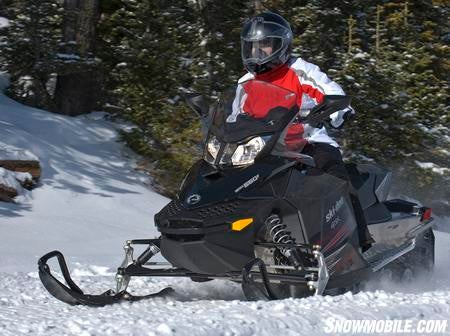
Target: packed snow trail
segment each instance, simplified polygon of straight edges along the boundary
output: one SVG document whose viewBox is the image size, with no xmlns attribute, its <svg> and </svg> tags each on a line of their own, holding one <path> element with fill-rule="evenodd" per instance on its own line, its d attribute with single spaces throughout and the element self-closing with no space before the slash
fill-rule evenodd
<svg viewBox="0 0 450 336">
<path fill-rule="evenodd" d="M 371 284 L 372 290 L 353 295 L 349 293 L 338 296 L 312 297 L 304 299 L 289 299 L 272 302 L 245 302 L 239 285 L 230 282 L 217 280 L 206 283 L 194 283 L 187 279 L 152 279 L 138 278 L 132 281 L 130 289 L 139 294 L 155 291 L 170 284 L 176 292 L 168 297 L 133 303 L 123 303 L 100 308 L 93 308 L 82 306 L 70 306 L 54 299 L 43 289 L 36 272 L 0 275 L 0 329 L 2 335 L 9 336 L 29 333 L 35 335 L 202 335 L 326 335 L 327 319 L 352 319 L 433 320 L 450 318 L 450 290 L 448 266 L 450 262 L 450 235 L 440 232 L 437 236 L 438 256 L 436 271 L 432 278 L 420 279 L 405 285 L 389 283 Z M 98 267 L 78 265 L 73 272 L 75 280 L 84 289 L 99 293 L 113 285 L 113 271 Z"/>
<path fill-rule="evenodd" d="M 120 264 L 123 254 L 122 247 L 124 240 L 136 238 L 151 238 L 157 235 L 153 225 L 153 216 L 168 200 L 150 190 L 148 177 L 135 171 L 133 155 L 119 142 L 115 123 L 107 121 L 99 114 L 70 118 L 23 106 L 0 94 L 0 146 L 27 149 L 39 158 L 43 173 L 39 188 L 23 195 L 17 204 L 0 203 L 0 336 L 23 335 L 172 335 L 324 335 L 327 318 L 358 319 L 450 319 L 450 234 L 437 232 L 437 262 L 435 274 L 428 279 L 418 279 L 408 284 L 384 282 L 368 284 L 368 290 L 355 295 L 348 293 L 344 295 L 281 300 L 274 302 L 246 302 L 238 284 L 218 280 L 205 283 L 195 283 L 187 279 L 160 278 L 156 279 L 135 278 L 130 285 L 130 291 L 137 294 L 153 292 L 169 285 L 177 291 L 169 297 L 134 303 L 123 303 L 101 308 L 67 305 L 50 296 L 42 286 L 37 274 L 37 259 L 50 250 L 59 249 L 65 254 L 74 279 L 86 293 L 100 293 L 112 287 L 115 268 Z M 446 331 L 450 336 L 450 325 Z"/>
</svg>

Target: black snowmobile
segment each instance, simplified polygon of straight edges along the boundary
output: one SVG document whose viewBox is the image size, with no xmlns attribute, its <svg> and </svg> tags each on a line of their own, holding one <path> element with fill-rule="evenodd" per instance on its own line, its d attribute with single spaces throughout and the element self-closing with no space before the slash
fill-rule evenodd
<svg viewBox="0 0 450 336">
<path fill-rule="evenodd" d="M 314 158 L 300 153 L 285 140 L 288 126 L 292 123 L 299 122 L 316 126 L 328 119 L 331 114 L 348 106 L 351 99 L 345 96 L 326 96 L 324 102 L 313 109 L 305 116 L 298 108 L 296 94 L 265 82 L 252 81 L 252 85 L 265 89 L 265 104 L 257 100 L 243 112 L 243 105 L 249 103 L 251 94 L 234 89 L 225 94 L 218 102 L 210 107 L 201 96 L 190 95 L 187 102 L 202 118 L 205 136 L 204 158 L 195 163 L 181 184 L 179 195 L 155 215 L 155 223 L 161 235 L 158 239 L 127 240 L 125 247 L 125 259 L 118 269 L 116 277 L 116 288 L 99 295 L 86 295 L 72 280 L 62 254 L 56 250 L 45 255 L 38 261 L 40 278 L 46 289 L 58 299 L 70 304 L 100 306 L 124 300 L 134 301 L 169 293 L 170 288 L 145 296 L 134 296 L 126 291 L 130 278 L 134 276 L 190 277 L 194 281 L 206 281 L 214 279 L 227 279 L 241 283 L 245 296 L 250 300 L 301 297 L 317 294 L 338 294 L 348 290 L 356 290 L 361 283 L 378 273 L 388 271 L 397 276 L 414 275 L 422 268 L 431 270 L 434 263 L 434 236 L 431 228 L 432 222 L 431 209 L 400 199 L 387 200 L 391 179 L 391 172 L 374 164 L 347 164 L 353 187 L 357 192 L 369 230 L 376 243 L 364 254 L 359 246 L 357 225 L 349 193 L 349 182 L 327 174 L 308 175 L 308 167 L 314 166 Z M 58 260 L 66 285 L 52 275 L 47 262 L 55 256 Z M 133 253 L 135 245 L 144 245 L 145 250 L 135 259 Z M 169 263 L 149 261 L 160 252 Z"/>
</svg>

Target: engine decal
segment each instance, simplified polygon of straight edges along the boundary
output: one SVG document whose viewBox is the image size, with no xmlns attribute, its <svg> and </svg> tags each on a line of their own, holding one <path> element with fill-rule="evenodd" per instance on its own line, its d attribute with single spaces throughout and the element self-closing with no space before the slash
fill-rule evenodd
<svg viewBox="0 0 450 336">
<path fill-rule="evenodd" d="M 235 188 L 235 193 L 237 193 L 241 191 L 241 190 L 246 188 L 255 182 L 259 179 L 259 174 L 257 174 L 249 180 L 247 181 L 236 189 Z"/>
</svg>

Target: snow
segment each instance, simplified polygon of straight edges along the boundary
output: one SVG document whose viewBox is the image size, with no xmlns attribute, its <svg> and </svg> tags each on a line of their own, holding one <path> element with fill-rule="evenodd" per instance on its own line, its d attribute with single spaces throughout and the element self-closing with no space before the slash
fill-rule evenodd
<svg viewBox="0 0 450 336">
<path fill-rule="evenodd" d="M 12 146 L 0 143 L 0 160 L 29 160 L 34 161 L 32 160 L 39 161 L 38 157 L 28 150 L 27 149 L 19 148 Z"/>
<path fill-rule="evenodd" d="M 443 125 L 439 124 L 432 128 L 427 127 L 422 124 L 419 123 L 417 126 L 422 130 L 427 133 L 434 134 L 445 134 L 450 132 L 449 128 Z"/>
<path fill-rule="evenodd" d="M 14 198 L 14 202 L 22 202 L 28 200 L 29 194 L 26 189 L 22 188 L 20 183 L 28 180 L 31 181 L 33 177 L 29 173 L 13 172 L 6 169 L 0 167 L 0 184 L 9 188 L 12 188 L 17 191 L 18 196 Z"/>
<path fill-rule="evenodd" d="M 443 148 L 439 148 L 438 151 L 447 156 L 450 156 L 450 151 L 446 149 Z"/>
<path fill-rule="evenodd" d="M 58 53 L 56 56 L 59 58 L 69 60 L 80 60 L 80 56 L 75 54 L 70 54 Z"/>
<path fill-rule="evenodd" d="M 368 56 L 367 55 L 366 53 L 361 53 L 361 52 L 356 54 L 352 57 L 355 59 L 364 59 Z"/>
<path fill-rule="evenodd" d="M 374 159 L 361 154 L 351 153 L 350 157 L 351 159 L 360 160 L 368 162 L 375 162 L 375 160 Z"/>
<path fill-rule="evenodd" d="M 30 333 L 37 335 L 107 335 L 115 334 L 134 335 L 272 335 L 280 333 L 284 335 L 325 335 L 324 330 L 328 318 L 341 319 L 409 319 L 414 321 L 432 319 L 448 319 L 450 315 L 450 287 L 448 281 L 448 274 L 439 272 L 431 279 L 423 279 L 407 286 L 385 282 L 376 289 L 355 294 L 348 293 L 338 296 L 312 297 L 304 299 L 288 299 L 275 302 L 245 302 L 238 284 L 218 280 L 201 284 L 194 283 L 187 279 L 136 279 L 131 285 L 135 292 L 140 293 L 155 291 L 170 284 L 175 290 L 175 294 L 165 298 L 160 298 L 134 303 L 124 303 L 102 308 L 91 308 L 79 306 L 69 306 L 50 297 L 43 289 L 35 272 L 16 274 L 0 274 L 0 290 L 2 294 L 0 301 L 0 328 L 5 336 Z M 88 273 L 74 272 L 76 282 L 80 283 L 81 287 L 99 293 L 112 285 L 113 275 L 94 274 L 91 268 Z M 450 236 L 439 235 L 438 244 L 448 244 Z M 440 270 L 450 261 L 447 253 L 446 259 L 440 261 Z M 450 252 L 448 246 L 443 252 Z"/>
<path fill-rule="evenodd" d="M 133 155 L 118 141 L 119 136 L 111 122 L 96 118 L 98 114 L 72 118 L 49 113 L 41 110 L 24 107 L 1 94 L 0 102 L 0 148 L 7 149 L 6 153 L 15 153 L 11 149 L 24 149 L 39 158 L 42 169 L 40 186 L 31 192 L 30 199 L 16 204 L 12 204 L 0 202 L 0 236 L 5 243 L 0 244 L 0 271 L 29 271 L 35 269 L 37 257 L 53 249 L 60 249 L 71 256 L 69 262 L 80 260 L 99 263 L 103 265 L 116 265 L 122 257 L 122 245 L 126 239 L 141 237 L 153 238 L 156 234 L 153 223 L 153 216 L 168 200 L 149 189 L 149 179 L 146 175 L 135 172 Z M 19 243 L 22 248 L 17 248 Z"/>
<path fill-rule="evenodd" d="M 134 169 L 136 157 L 118 141 L 117 126 L 103 117 L 101 113 L 72 118 L 25 107 L 0 94 L 0 135 L 0 145 L 4 148 L 26 149 L 38 157 L 42 166 L 41 184 L 30 193 L 30 198 L 18 204 L 0 203 L 0 332 L 1 336 L 32 335 L 281 335 L 326 335 L 324 331 L 328 319 L 409 319 L 415 321 L 426 319 L 450 319 L 450 270 L 450 234 L 437 232 L 436 272 L 430 277 L 416 280 L 410 283 L 394 283 L 387 281 L 369 283 L 367 289 L 357 294 L 347 293 L 343 295 L 280 300 L 275 302 L 246 302 L 239 285 L 231 282 L 217 280 L 204 283 L 194 283 L 188 279 L 168 278 L 151 279 L 141 278 L 132 279 L 129 290 L 137 294 L 153 292 L 170 285 L 176 292 L 167 297 L 132 303 L 123 303 L 101 308 L 67 305 L 51 297 L 40 283 L 36 264 L 38 257 L 57 248 L 65 254 L 74 279 L 88 293 L 101 293 L 113 286 L 114 270 L 121 262 L 123 241 L 134 238 L 153 238 L 156 234 L 153 223 L 153 215 L 169 200 L 151 191 L 148 178 Z"/>
<path fill-rule="evenodd" d="M 8 19 L 4 17 L 0 17 L 0 29 L 7 27 L 11 24 L 10 23 Z"/>
<path fill-rule="evenodd" d="M 443 175 L 450 172 L 450 169 L 445 167 L 441 167 L 431 162 L 422 162 L 415 160 L 416 165 L 423 169 L 431 169 L 434 173 L 438 174 Z"/>
</svg>

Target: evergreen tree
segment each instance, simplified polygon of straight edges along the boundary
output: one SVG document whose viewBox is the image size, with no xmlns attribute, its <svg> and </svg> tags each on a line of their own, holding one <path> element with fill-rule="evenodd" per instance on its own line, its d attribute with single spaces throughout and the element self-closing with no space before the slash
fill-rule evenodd
<svg viewBox="0 0 450 336">
<path fill-rule="evenodd" d="M 403 168 L 400 180 L 404 176 L 420 180 L 421 190 L 415 192 L 423 201 L 435 194 L 441 199 L 449 198 L 432 186 L 448 184 L 449 134 L 448 74 L 450 69 L 449 53 L 449 5 L 445 0 L 408 1 L 404 0 L 377 1 L 373 0 L 250 0 L 246 1 L 190 0 L 128 0 L 100 1 L 101 18 L 99 24 L 83 33 L 82 40 L 94 29 L 97 37 L 93 46 L 83 49 L 83 41 L 67 37 L 67 24 L 73 16 L 66 6 L 73 0 L 42 1 L 0 0 L 0 4 L 9 6 L 0 14 L 11 19 L 11 26 L 2 30 L 5 36 L 0 42 L 2 49 L 0 62 L 11 74 L 10 94 L 25 103 L 56 110 L 60 105 L 55 98 L 55 83 L 63 84 L 61 78 L 82 71 L 95 73 L 105 109 L 118 116 L 132 121 L 136 126 L 133 132 L 123 135 L 134 149 L 145 155 L 156 181 L 169 194 L 174 193 L 183 173 L 200 154 L 199 122 L 181 98 L 185 92 L 200 92 L 214 99 L 244 73 L 240 55 L 240 31 L 243 23 L 248 17 L 265 10 L 277 11 L 290 22 L 294 33 L 293 54 L 318 65 L 351 96 L 358 116 L 339 131 L 332 131 L 344 148 L 344 152 L 349 159 L 371 159 L 386 165 Z M 404 180 L 400 185 L 414 187 L 416 183 Z M 93 3 L 98 0 L 82 0 L 76 4 Z"/>
<path fill-rule="evenodd" d="M 130 134 L 125 134 L 126 139 L 138 152 L 146 154 L 153 162 L 158 162 L 153 167 L 154 176 L 158 182 L 164 181 L 167 190 L 174 190 L 182 177 L 179 172 L 186 170 L 199 154 L 197 144 L 199 140 L 198 123 L 195 116 L 184 104 L 179 103 L 184 92 L 189 91 L 196 78 L 190 69 L 198 56 L 195 55 L 196 15 L 195 9 L 184 1 L 140 1 L 132 2 L 126 1 L 118 1 L 115 6 L 111 6 L 107 15 L 101 23 L 101 29 L 104 46 L 102 56 L 106 65 L 111 69 L 111 84 L 113 99 L 109 105 L 115 105 L 114 110 L 135 123 L 138 127 Z"/>
<path fill-rule="evenodd" d="M 196 26 L 200 27 L 198 38 L 199 48 L 197 54 L 200 61 L 193 64 L 191 71 L 201 70 L 202 74 L 195 80 L 194 85 L 196 89 L 203 93 L 215 96 L 237 82 L 237 81 L 245 72 L 242 64 L 240 50 L 240 34 L 241 26 L 247 18 L 249 13 L 249 9 L 245 2 L 233 0 L 231 1 L 219 1 L 206 1 L 201 4 L 197 4 L 196 10 L 200 13 Z"/>
<path fill-rule="evenodd" d="M 75 1 L 71 0 L 43 1 L 36 1 L 12 0 L 7 11 L 11 25 L 5 29 L 4 49 L 5 67 L 11 76 L 11 85 L 9 89 L 9 94 L 18 100 L 30 105 L 61 113 L 72 115 L 90 112 L 95 108 L 96 99 L 94 93 L 99 83 L 94 81 L 98 61 L 93 53 L 95 44 L 95 17 L 98 13 L 98 0 L 91 0 Z"/>
<path fill-rule="evenodd" d="M 62 0 L 55 1 L 45 0 L 41 1 L 33 0 L 15 0 L 8 9 L 8 16 L 10 20 L 10 26 L 4 29 L 5 39 L 2 53 L 6 60 L 6 69 L 11 77 L 11 85 L 8 92 L 15 98 L 30 105 L 49 109 L 53 108 L 51 86 L 51 81 L 59 65 L 56 55 L 62 35 L 61 27 L 62 17 Z"/>
</svg>

